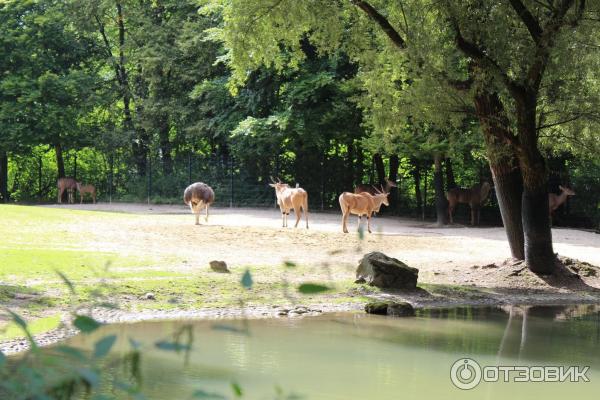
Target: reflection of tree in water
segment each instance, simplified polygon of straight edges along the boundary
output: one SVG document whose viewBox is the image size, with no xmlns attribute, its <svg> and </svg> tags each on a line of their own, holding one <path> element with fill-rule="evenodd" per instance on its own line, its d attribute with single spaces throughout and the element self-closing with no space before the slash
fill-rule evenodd
<svg viewBox="0 0 600 400">
<path fill-rule="evenodd" d="M 511 358 L 523 363 L 542 360 L 547 363 L 568 364 L 593 365 L 600 365 L 600 359 L 593 357 L 600 342 L 600 311 L 598 306 L 507 306 L 508 314 L 503 335 L 498 347 L 497 362 L 501 365 L 500 358 Z"/>
</svg>

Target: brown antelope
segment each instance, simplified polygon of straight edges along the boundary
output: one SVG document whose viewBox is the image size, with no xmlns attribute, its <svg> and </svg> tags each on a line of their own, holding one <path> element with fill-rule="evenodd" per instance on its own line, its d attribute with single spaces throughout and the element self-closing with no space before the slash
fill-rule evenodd
<svg viewBox="0 0 600 400">
<path fill-rule="evenodd" d="M 480 206 L 486 201 L 491 189 L 489 182 L 484 182 L 483 184 L 475 185 L 469 189 L 459 188 L 454 188 L 447 191 L 446 196 L 449 203 L 448 206 L 448 212 L 450 223 L 453 224 L 453 213 L 458 203 L 464 203 L 469 204 L 471 211 L 471 225 L 479 225 L 480 213 Z"/>
<path fill-rule="evenodd" d="M 300 187 L 292 188 L 287 184 L 283 183 L 278 179 L 278 183 L 271 178 L 272 183 L 268 184 L 275 189 L 277 201 L 282 214 L 282 227 L 287 227 L 287 220 L 291 209 L 293 209 L 296 217 L 296 222 L 294 227 L 297 227 L 301 217 L 301 212 L 304 212 L 306 223 L 306 227 L 308 230 L 308 195 L 306 191 Z"/>
<path fill-rule="evenodd" d="M 195 224 L 200 225 L 199 220 L 200 212 L 204 207 L 206 210 L 205 222 L 208 222 L 209 211 L 209 207 L 214 201 L 215 196 L 213 189 L 209 186 L 201 182 L 190 184 L 184 191 L 184 203 L 189 206 L 192 213 L 195 214 Z"/>
<path fill-rule="evenodd" d="M 559 207 L 566 202 L 568 196 L 574 196 L 575 192 L 572 189 L 565 187 L 559 185 L 559 188 L 562 192 L 558 195 L 554 193 L 549 193 L 548 197 L 549 201 L 549 211 L 550 215 Z"/>
<path fill-rule="evenodd" d="M 85 185 L 77 181 L 76 185 L 78 192 L 79 190 L 80 198 L 80 204 L 84 203 L 83 202 L 84 196 L 87 193 L 91 195 L 93 203 L 95 204 L 96 202 L 96 189 L 94 185 L 89 184 L 85 184 Z"/>
<path fill-rule="evenodd" d="M 339 197 L 339 201 L 342 213 L 343 214 L 342 223 L 343 232 L 348 234 L 347 221 L 350 214 L 358 215 L 358 228 L 360 229 L 363 214 L 366 215 L 368 232 L 371 233 L 370 223 L 371 217 L 374 212 L 378 212 L 382 204 L 388 206 L 389 204 L 388 200 L 389 192 L 378 192 L 374 195 L 364 192 L 357 194 L 346 192 L 342 193 Z"/>
<path fill-rule="evenodd" d="M 68 197 L 68 203 L 74 203 L 74 192 L 77 187 L 78 182 L 74 179 L 69 177 L 65 177 L 63 178 L 59 178 L 57 182 L 58 196 L 58 203 L 61 204 L 63 195 L 65 191 L 67 191 Z"/>
<path fill-rule="evenodd" d="M 388 179 L 386 179 L 385 188 L 383 185 L 379 185 L 379 188 L 374 185 L 368 184 L 361 184 L 357 185 L 354 189 L 354 193 L 357 194 L 366 192 L 372 195 L 375 195 L 379 193 L 389 193 L 392 187 L 398 187 L 395 183 Z"/>
</svg>

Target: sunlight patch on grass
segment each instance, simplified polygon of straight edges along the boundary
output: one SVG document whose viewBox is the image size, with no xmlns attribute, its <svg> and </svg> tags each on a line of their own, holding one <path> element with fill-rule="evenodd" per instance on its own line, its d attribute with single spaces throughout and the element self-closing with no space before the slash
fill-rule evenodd
<svg viewBox="0 0 600 400">
<path fill-rule="evenodd" d="M 61 314 L 56 314 L 48 317 L 39 318 L 29 322 L 28 324 L 28 328 L 33 335 L 44 333 L 59 327 L 61 322 Z M 25 337 L 23 330 L 19 326 L 12 322 L 9 322 L 5 328 L 0 329 L 0 341 Z"/>
</svg>

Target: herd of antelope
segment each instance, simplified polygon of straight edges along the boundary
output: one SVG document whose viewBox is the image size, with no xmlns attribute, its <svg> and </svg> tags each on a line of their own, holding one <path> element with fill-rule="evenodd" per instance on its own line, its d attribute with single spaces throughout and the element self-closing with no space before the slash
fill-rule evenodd
<svg viewBox="0 0 600 400">
<path fill-rule="evenodd" d="M 385 185 L 378 186 L 367 184 L 362 184 L 355 187 L 353 192 L 343 192 L 339 197 L 339 202 L 342 213 L 342 229 L 344 233 L 348 233 L 347 223 L 349 215 L 353 214 L 358 216 L 358 226 L 360 230 L 363 215 L 367 218 L 367 231 L 371 233 L 371 218 L 374 214 L 379 212 L 382 205 L 389 206 L 388 197 L 392 188 L 397 186 L 394 182 L 387 180 Z M 294 227 L 298 227 L 303 213 L 308 230 L 308 192 L 297 185 L 294 188 L 278 179 L 271 178 L 270 186 L 275 189 L 276 200 L 282 216 L 282 227 L 288 227 L 288 215 L 293 209 L 296 219 Z M 478 225 L 480 217 L 480 208 L 487 199 L 492 188 L 487 181 L 469 188 L 453 188 L 447 191 L 446 196 L 448 203 L 448 215 L 450 223 L 453 224 L 453 213 L 459 203 L 468 204 L 471 210 L 471 225 Z M 196 225 L 200 224 L 199 220 L 201 211 L 206 209 L 205 221 L 208 222 L 209 208 L 216 198 L 213 189 L 205 183 L 198 182 L 190 185 L 184 190 L 184 202 L 195 216 Z M 69 204 L 74 202 L 74 194 L 76 190 L 80 195 L 80 202 L 83 203 L 84 195 L 89 193 L 96 204 L 96 188 L 89 184 L 85 185 L 72 178 L 60 178 L 57 183 L 58 191 L 58 203 L 62 203 L 63 194 L 67 191 Z M 568 196 L 574 196 L 575 192 L 570 188 L 559 186 L 561 194 L 549 193 L 548 198 L 550 215 L 567 200 Z"/>
</svg>

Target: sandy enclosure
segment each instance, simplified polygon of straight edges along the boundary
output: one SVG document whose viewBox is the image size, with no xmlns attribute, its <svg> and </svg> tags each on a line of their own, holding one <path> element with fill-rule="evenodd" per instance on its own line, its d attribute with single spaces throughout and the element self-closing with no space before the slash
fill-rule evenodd
<svg viewBox="0 0 600 400">
<path fill-rule="evenodd" d="M 430 282 L 453 283 L 464 279 L 455 279 L 451 276 L 473 266 L 499 262 L 507 258 L 509 250 L 502 227 L 473 228 L 457 225 L 441 228 L 416 220 L 393 217 L 375 217 L 372 222 L 373 235 L 366 233 L 362 241 L 356 232 L 357 218 L 351 218 L 349 226 L 350 234 L 341 233 L 341 215 L 337 213 L 311 213 L 309 221 L 310 229 L 305 229 L 303 219 L 298 228 L 281 228 L 281 217 L 277 209 L 223 208 L 212 208 L 208 224 L 194 225 L 194 217 L 184 205 L 155 205 L 114 203 L 52 206 L 87 210 L 132 213 L 139 217 L 125 220 L 117 226 L 109 219 L 103 219 L 101 211 L 93 224 L 72 224 L 66 228 L 94 239 L 86 241 L 89 248 L 100 251 L 116 251 L 123 254 L 176 256 L 185 260 L 174 265 L 148 266 L 178 270 L 204 266 L 211 260 L 224 260 L 232 267 L 249 265 L 276 266 L 286 261 L 317 267 L 327 265 L 343 266 L 352 269 L 365 252 L 377 250 L 399 259 L 421 270 L 420 276 Z M 569 229 L 553 229 L 555 252 L 600 266 L 600 235 L 591 232 Z"/>
</svg>

